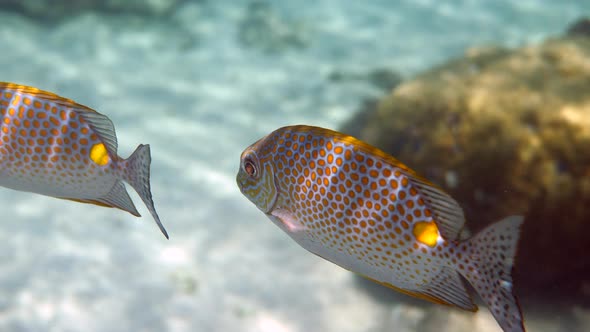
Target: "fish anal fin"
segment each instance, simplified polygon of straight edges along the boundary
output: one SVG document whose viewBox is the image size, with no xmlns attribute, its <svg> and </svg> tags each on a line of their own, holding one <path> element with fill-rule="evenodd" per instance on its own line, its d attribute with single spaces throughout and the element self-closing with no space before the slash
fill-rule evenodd
<svg viewBox="0 0 590 332">
<path fill-rule="evenodd" d="M 422 285 L 421 292 L 453 306 L 465 310 L 474 312 L 478 310 L 467 290 L 461 277 L 457 271 L 449 267 L 441 267 L 435 277 L 426 284 Z"/>
<path fill-rule="evenodd" d="M 79 203 L 92 204 L 103 207 L 114 208 L 114 206 L 108 204 L 97 200 L 91 199 L 82 199 L 72 198 L 58 197 L 58 198 L 71 201 L 77 202 Z"/>
<path fill-rule="evenodd" d="M 456 307 L 469 311 L 476 312 L 478 308 L 473 302 L 471 307 L 467 308 L 460 306 L 455 303 L 448 300 L 425 292 L 421 290 L 412 290 L 400 288 L 393 285 L 391 283 L 383 282 L 377 280 L 363 275 L 366 278 L 372 281 L 381 285 L 389 288 L 401 293 L 417 298 L 428 301 L 434 303 L 447 306 Z"/>
<path fill-rule="evenodd" d="M 109 193 L 103 197 L 97 198 L 86 199 L 72 198 L 61 198 L 77 202 L 92 204 L 104 207 L 117 208 L 122 210 L 128 212 L 133 215 L 139 217 L 141 216 L 137 210 L 134 204 L 128 194 L 123 183 L 121 181 L 117 181 Z"/>
<path fill-rule="evenodd" d="M 135 216 L 140 216 L 140 215 L 130 197 L 123 183 L 124 182 L 117 180 L 108 194 L 98 199 L 97 200 L 105 203 L 112 206 L 128 212 Z"/>
</svg>

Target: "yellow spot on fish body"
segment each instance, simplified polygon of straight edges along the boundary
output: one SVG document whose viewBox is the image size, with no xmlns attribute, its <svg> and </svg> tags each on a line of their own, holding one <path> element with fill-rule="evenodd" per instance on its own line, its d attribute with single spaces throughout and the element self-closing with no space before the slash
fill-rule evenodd
<svg viewBox="0 0 590 332">
<path fill-rule="evenodd" d="M 413 228 L 413 233 L 415 237 L 419 242 L 428 246 L 433 247 L 436 245 L 439 235 L 438 228 L 434 222 L 417 222 Z"/>
<path fill-rule="evenodd" d="M 90 152 L 90 157 L 92 161 L 101 166 L 102 166 L 106 165 L 109 161 L 110 159 L 107 152 L 105 145 L 102 143 L 98 143 L 94 145 L 93 145 Z"/>
</svg>

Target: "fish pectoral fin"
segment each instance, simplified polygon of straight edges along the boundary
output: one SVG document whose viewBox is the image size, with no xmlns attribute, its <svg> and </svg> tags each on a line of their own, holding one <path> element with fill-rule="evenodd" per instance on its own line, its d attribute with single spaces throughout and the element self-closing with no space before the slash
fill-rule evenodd
<svg viewBox="0 0 590 332">
<path fill-rule="evenodd" d="M 276 208 L 270 214 L 266 214 L 279 226 L 289 233 L 293 233 L 304 230 L 307 228 L 302 224 L 293 213 L 286 209 L 280 208 Z"/>
</svg>

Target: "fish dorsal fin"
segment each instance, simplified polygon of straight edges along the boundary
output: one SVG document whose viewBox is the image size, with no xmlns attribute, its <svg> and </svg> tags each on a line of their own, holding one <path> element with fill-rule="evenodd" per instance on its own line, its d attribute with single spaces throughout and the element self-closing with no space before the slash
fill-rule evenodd
<svg viewBox="0 0 590 332">
<path fill-rule="evenodd" d="M 45 91 L 34 87 L 12 83 L 6 82 L 0 82 L 0 89 L 7 90 L 13 90 L 11 91 L 34 95 L 36 97 L 42 98 L 54 102 L 65 102 L 78 105 L 73 100 L 65 98 L 51 92 Z"/>
<path fill-rule="evenodd" d="M 84 105 L 77 103 L 70 99 L 62 97 L 54 93 L 42 90 L 34 87 L 28 86 L 5 82 L 0 82 L 0 89 L 12 90 L 16 92 L 31 94 L 36 98 L 45 100 L 66 108 L 70 108 L 86 121 L 97 134 L 105 145 L 107 150 L 112 157 L 115 157 L 117 153 L 117 141 L 113 123 L 109 118 Z"/>
<path fill-rule="evenodd" d="M 112 122 L 108 117 L 88 108 L 76 108 L 74 109 L 81 118 L 84 119 L 97 134 L 99 137 L 101 142 L 105 144 L 107 150 L 111 156 L 113 158 L 117 156 L 117 149 L 118 145 L 115 131 L 114 126 Z"/>
<path fill-rule="evenodd" d="M 446 193 L 431 183 L 421 178 L 415 177 L 410 174 L 406 174 L 411 182 L 419 191 L 426 203 L 432 210 L 434 220 L 437 225 L 442 236 L 448 240 L 458 240 L 461 232 L 465 223 L 465 217 L 462 209 L 456 201 Z"/>
<path fill-rule="evenodd" d="M 11 90 L 15 92 L 29 94 L 36 98 L 45 100 L 56 104 L 64 107 L 83 110 L 82 109 L 92 112 L 97 112 L 92 109 L 86 106 L 79 104 L 72 100 L 58 95 L 54 93 L 29 86 L 5 82 L 0 82 L 0 89 Z"/>
<path fill-rule="evenodd" d="M 418 292 L 425 295 L 439 300 L 444 303 L 466 310 L 474 312 L 478 310 L 478 307 L 473 302 L 459 274 L 454 270 L 448 267 L 442 267 L 436 277 L 422 287 Z"/>
<path fill-rule="evenodd" d="M 125 185 L 120 181 L 116 181 L 114 186 L 108 194 L 102 197 L 95 199 L 97 201 L 105 204 L 128 212 L 135 216 L 140 216 L 140 215 L 131 199 L 128 194 L 126 190 Z"/>
</svg>

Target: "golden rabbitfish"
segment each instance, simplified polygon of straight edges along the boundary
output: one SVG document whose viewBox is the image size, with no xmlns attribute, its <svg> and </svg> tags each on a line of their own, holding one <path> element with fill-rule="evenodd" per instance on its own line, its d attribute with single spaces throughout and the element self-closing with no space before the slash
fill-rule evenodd
<svg viewBox="0 0 590 332">
<path fill-rule="evenodd" d="M 127 160 L 117 156 L 117 140 L 113 124 L 107 117 L 89 108 L 57 95 L 31 87 L 10 83 L 0 82 L 0 113 L 2 122 L 0 128 L 0 186 L 22 191 L 32 192 L 49 196 L 122 209 L 136 216 L 139 214 L 129 196 L 122 181 L 129 183 L 137 192 L 146 205 L 163 234 L 168 237 L 167 233 L 160 221 L 153 204 L 149 181 L 150 165 L 151 159 L 149 145 L 140 145 Z"/>
<path fill-rule="evenodd" d="M 524 331 L 522 315 L 516 298 L 513 294 L 511 272 L 522 220 L 522 216 L 511 216 L 490 226 L 468 240 L 460 240 L 460 234 L 465 222 L 462 209 L 449 195 L 386 153 L 352 137 L 328 129 L 306 126 L 292 126 L 278 129 L 247 148 L 242 152 L 237 181 L 240 191 L 285 232 L 304 248 L 340 266 L 404 293 L 438 303 L 473 311 L 477 309 L 463 283 L 462 276 L 470 283 L 482 298 L 503 330 L 507 332 Z"/>
</svg>

